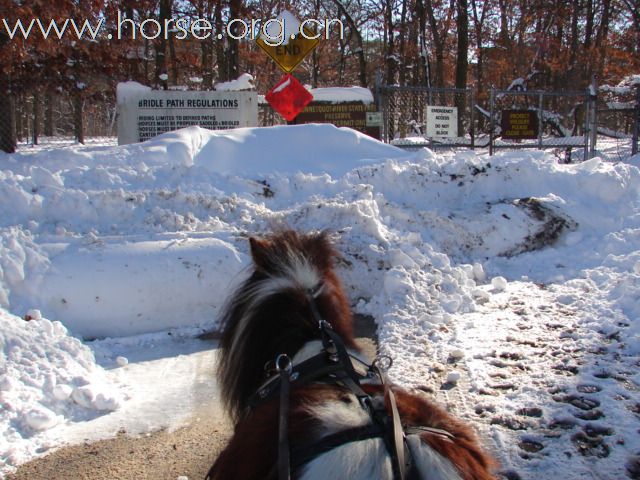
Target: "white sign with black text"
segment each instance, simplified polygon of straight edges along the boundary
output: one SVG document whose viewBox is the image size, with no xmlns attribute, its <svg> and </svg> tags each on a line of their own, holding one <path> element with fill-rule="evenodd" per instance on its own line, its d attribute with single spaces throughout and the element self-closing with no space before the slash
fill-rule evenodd
<svg viewBox="0 0 640 480">
<path fill-rule="evenodd" d="M 218 130 L 245 127 L 254 127 L 258 125 L 258 100 L 256 91 L 169 91 L 154 90 L 128 96 L 125 102 L 118 104 L 118 144 L 122 145 L 144 141 L 163 133 L 194 125 L 213 130 Z"/>
<path fill-rule="evenodd" d="M 426 121 L 426 137 L 433 138 L 454 138 L 458 136 L 458 114 L 457 107 L 433 106 L 427 106 L 425 115 Z"/>
</svg>

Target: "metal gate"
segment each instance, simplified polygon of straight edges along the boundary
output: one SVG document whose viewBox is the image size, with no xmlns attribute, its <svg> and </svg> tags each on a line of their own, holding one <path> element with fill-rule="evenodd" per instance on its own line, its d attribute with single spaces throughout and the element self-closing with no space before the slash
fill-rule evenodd
<svg viewBox="0 0 640 480">
<path fill-rule="evenodd" d="M 548 149 L 564 149 L 570 152 L 571 148 L 584 148 L 583 159 L 591 158 L 595 146 L 596 122 L 595 96 L 587 92 L 555 92 L 535 91 L 491 90 L 489 119 L 490 125 L 489 132 L 490 136 L 489 147 L 491 155 L 497 149 L 520 149 L 525 148 Z M 522 112 L 525 119 L 527 113 L 537 118 L 536 127 L 528 130 L 529 135 L 522 135 L 518 138 L 517 132 L 513 134 L 509 131 L 505 131 L 505 124 L 509 124 L 504 118 L 512 112 Z M 535 132 L 532 136 L 531 131 Z"/>
</svg>

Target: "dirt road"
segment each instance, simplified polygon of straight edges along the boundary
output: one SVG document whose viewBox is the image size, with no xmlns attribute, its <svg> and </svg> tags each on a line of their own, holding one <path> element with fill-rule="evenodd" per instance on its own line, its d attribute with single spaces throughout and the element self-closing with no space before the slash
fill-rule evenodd
<svg viewBox="0 0 640 480">
<path fill-rule="evenodd" d="M 22 465 L 15 474 L 7 476 L 8 480 L 176 480 L 181 476 L 191 480 L 202 480 L 231 434 L 231 424 L 226 424 L 219 405 L 204 399 L 187 426 L 172 432 L 160 431 L 140 437 L 130 437 L 124 432 L 114 438 L 97 442 L 61 448 L 43 457 Z M 356 334 L 368 357 L 374 358 L 375 354 L 375 326 L 372 318 L 356 318 Z"/>
</svg>

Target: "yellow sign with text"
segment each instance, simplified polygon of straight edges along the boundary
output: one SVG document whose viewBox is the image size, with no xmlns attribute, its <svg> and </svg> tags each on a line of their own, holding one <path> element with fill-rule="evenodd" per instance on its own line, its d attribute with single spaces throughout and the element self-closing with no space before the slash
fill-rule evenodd
<svg viewBox="0 0 640 480">
<path fill-rule="evenodd" d="M 300 33 L 290 38 L 287 44 L 275 45 L 271 45 L 261 38 L 257 38 L 257 43 L 278 65 L 285 73 L 291 73 L 302 61 L 306 56 L 316 48 L 319 43 L 319 39 L 314 37 L 317 35 L 304 26 L 304 33 L 306 37 Z"/>
</svg>

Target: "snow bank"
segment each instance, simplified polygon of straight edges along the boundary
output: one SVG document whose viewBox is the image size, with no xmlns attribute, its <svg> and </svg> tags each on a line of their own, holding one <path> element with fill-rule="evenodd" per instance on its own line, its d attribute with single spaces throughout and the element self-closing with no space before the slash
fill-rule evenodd
<svg viewBox="0 0 640 480">
<path fill-rule="evenodd" d="M 105 380 L 104 371 L 96 365 L 93 353 L 77 339 L 68 335 L 67 330 L 60 322 L 53 322 L 41 317 L 38 311 L 30 311 L 32 320 L 28 322 L 0 308 L 0 357 L 4 360 L 0 364 L 0 431 L 4 432 L 0 438 L 0 470 L 6 465 L 16 465 L 31 457 L 39 450 L 49 446 L 43 432 L 65 422 L 86 420 L 119 408 L 122 400 L 117 390 Z"/>
<path fill-rule="evenodd" d="M 42 279 L 36 301 L 51 317 L 64 319 L 65 325 L 75 334 L 87 338 L 129 335 L 169 329 L 184 325 L 206 329 L 212 326 L 217 318 L 217 312 L 228 296 L 233 283 L 247 262 L 229 243 L 213 238 L 177 238 L 173 240 L 142 241 L 120 244 L 66 245 L 63 251 L 56 252 L 55 267 Z"/>
<path fill-rule="evenodd" d="M 564 377 L 579 372 L 591 381 L 605 367 L 615 372 L 600 386 L 608 414 L 626 425 L 636 418 L 628 407 L 637 401 L 637 357 L 640 347 L 638 296 L 640 292 L 640 171 L 636 166 L 595 159 L 575 165 L 559 165 L 553 156 L 534 151 L 502 153 L 491 157 L 471 151 L 439 156 L 425 149 L 410 154 L 350 130 L 327 125 L 305 125 L 212 132 L 195 127 L 172 132 L 144 143 L 119 147 L 72 147 L 48 151 L 0 156 L 0 303 L 19 317 L 35 307 L 78 335 L 120 337 L 101 341 L 107 349 L 135 333 L 174 329 L 196 332 L 217 327 L 217 312 L 248 263 L 248 234 L 260 234 L 282 224 L 301 230 L 331 229 L 341 256 L 337 266 L 356 311 L 371 314 L 377 322 L 380 350 L 396 359 L 389 376 L 400 383 L 428 388 L 451 382 L 472 404 L 471 411 L 495 413 L 487 427 L 510 464 L 538 479 L 537 472 L 559 471 L 557 456 L 540 454 L 532 464 L 520 456 L 518 422 L 503 420 L 540 399 L 563 406 L 547 408 L 526 438 L 546 442 L 545 429 L 560 416 L 572 414 L 570 394 L 558 396 L 555 386 L 578 396 L 581 378 Z M 88 357 L 84 371 L 37 382 L 36 393 L 9 428 L 19 425 L 19 437 L 64 421 L 67 410 L 95 415 L 98 408 L 116 406 L 100 386 L 100 372 Z M 639 443 L 628 435 L 632 428 L 621 427 L 615 451 L 598 472 L 613 471 Z M 28 345 L 26 334 L 41 330 L 5 312 L 3 318 L 11 319 L 8 335 Z M 43 340 L 56 335 L 86 353 L 82 344 L 62 334 L 63 326 L 42 320 Z M 528 348 L 537 370 L 529 373 L 526 361 L 506 363 L 520 354 L 506 348 L 515 341 L 517 349 Z M 126 363 L 116 347 L 105 355 L 110 366 Z M 29 364 L 19 363 L 14 378 L 29 378 Z M 562 372 L 552 388 L 544 381 L 550 370 Z M 539 344 L 553 346 L 553 356 L 535 350 Z M 561 476 L 574 479 L 572 467 L 565 467 Z M 511 383 L 499 383 L 493 375 L 507 375 Z M 532 345 L 527 328 L 534 329 L 538 339 Z M 131 340 L 144 352 L 148 344 Z M 625 392 L 624 403 L 611 397 Z M 582 458 L 574 453 L 570 466 Z M 553 360 L 559 354 L 567 363 Z M 44 364 L 41 371 L 56 370 Z"/>
</svg>

